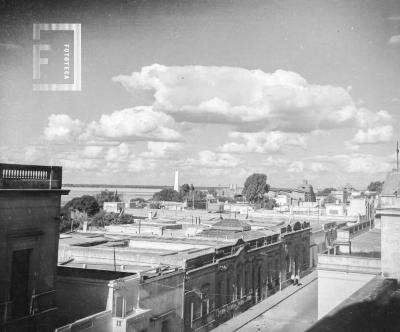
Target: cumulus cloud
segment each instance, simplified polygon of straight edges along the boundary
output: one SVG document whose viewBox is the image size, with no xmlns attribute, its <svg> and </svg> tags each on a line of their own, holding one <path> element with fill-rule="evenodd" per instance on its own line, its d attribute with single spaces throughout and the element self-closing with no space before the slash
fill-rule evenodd
<svg viewBox="0 0 400 332">
<path fill-rule="evenodd" d="M 382 143 L 391 142 L 394 138 L 394 131 L 392 125 L 383 126 L 372 128 L 365 130 L 361 130 L 363 129 L 358 130 L 353 139 L 353 142 L 357 144 L 365 144 Z"/>
<path fill-rule="evenodd" d="M 111 141 L 178 141 L 182 140 L 182 135 L 173 127 L 178 127 L 171 116 L 162 113 L 153 111 L 151 107 L 142 107 L 144 106 L 117 110 L 110 114 L 103 114 L 98 121 L 93 121 L 86 125 L 78 119 L 72 119 L 68 114 L 51 115 L 48 120 L 48 124 L 44 131 L 44 135 L 47 140 L 57 142 L 71 142 L 76 141 L 88 143 Z"/>
<path fill-rule="evenodd" d="M 69 115 L 65 114 L 51 114 L 48 119 L 48 124 L 44 131 L 44 135 L 46 139 L 50 141 L 63 142 L 70 142 L 77 138 L 81 133 L 83 129 L 84 125 L 79 119 L 72 119 Z"/>
<path fill-rule="evenodd" d="M 273 131 L 271 132 L 261 132 L 253 133 L 233 132 L 229 134 L 231 138 L 240 140 L 243 142 L 233 142 L 227 143 L 217 149 L 220 150 L 218 151 L 232 153 L 241 153 L 254 152 L 258 153 L 275 152 L 281 151 L 283 147 L 291 146 L 303 148 L 306 148 L 307 143 L 306 136 L 299 134 L 294 134 L 277 131 Z"/>
<path fill-rule="evenodd" d="M 242 68 L 231 67 L 195 66 L 165 66 L 157 64 L 153 64 L 129 75 L 120 75 L 113 78 L 115 82 L 121 83 L 132 95 L 144 91 L 153 93 L 152 110 L 170 114 L 178 121 L 218 123 L 235 124 L 240 131 L 258 131 L 265 127 L 271 130 L 299 132 L 305 132 L 317 129 L 327 129 L 348 126 L 361 126 L 360 122 L 365 124 L 374 113 L 364 109 L 358 109 L 348 91 L 344 88 L 327 85 L 310 84 L 300 75 L 291 71 L 278 70 L 272 73 L 266 73 L 260 70 L 249 70 Z"/>
<path fill-rule="evenodd" d="M 400 45 L 400 35 L 394 35 L 392 36 L 391 36 L 389 40 L 389 44 L 394 45 Z"/>
<path fill-rule="evenodd" d="M 148 142 L 147 145 L 148 149 L 149 150 L 144 152 L 140 155 L 146 158 L 164 158 L 168 156 L 172 153 L 180 151 L 184 148 L 182 143 L 170 142 Z"/>
<path fill-rule="evenodd" d="M 124 162 L 128 160 L 131 155 L 134 156 L 131 152 L 128 144 L 126 143 L 122 143 L 117 146 L 109 147 L 107 151 L 104 156 L 104 159 L 109 162 Z"/>
<path fill-rule="evenodd" d="M 182 139 L 181 134 L 169 126 L 174 126 L 174 122 L 172 118 L 165 114 L 153 111 L 151 107 L 146 107 L 140 106 L 117 111 L 110 114 L 103 114 L 100 118 L 98 122 L 94 121 L 88 125 L 84 134 L 80 137 L 84 139 L 96 138 L 114 140 L 143 140 L 166 141 L 178 141 Z"/>
</svg>

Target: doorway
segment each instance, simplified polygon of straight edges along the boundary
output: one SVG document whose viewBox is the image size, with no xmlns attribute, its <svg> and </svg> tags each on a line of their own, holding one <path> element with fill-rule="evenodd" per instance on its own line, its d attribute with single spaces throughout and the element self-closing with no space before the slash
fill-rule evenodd
<svg viewBox="0 0 400 332">
<path fill-rule="evenodd" d="M 25 249 L 21 250 L 13 251 L 12 260 L 12 272 L 11 277 L 10 294 L 12 303 L 12 318 L 17 318 L 22 317 L 28 315 L 29 311 L 29 285 L 30 263 L 31 249 Z"/>
</svg>

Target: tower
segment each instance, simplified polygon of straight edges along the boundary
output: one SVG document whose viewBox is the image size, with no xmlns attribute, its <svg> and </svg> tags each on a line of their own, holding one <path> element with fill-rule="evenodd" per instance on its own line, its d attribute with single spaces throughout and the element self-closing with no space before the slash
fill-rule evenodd
<svg viewBox="0 0 400 332">
<path fill-rule="evenodd" d="M 175 172 L 174 188 L 174 190 L 179 192 L 179 172 L 177 169 Z"/>
</svg>

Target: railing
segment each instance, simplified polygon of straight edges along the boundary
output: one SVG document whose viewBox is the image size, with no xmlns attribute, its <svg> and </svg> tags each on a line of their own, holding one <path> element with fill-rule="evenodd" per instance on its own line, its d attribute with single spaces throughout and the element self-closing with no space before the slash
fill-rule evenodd
<svg viewBox="0 0 400 332">
<path fill-rule="evenodd" d="M 0 312 L 2 312 L 2 314 L 0 318 L 2 323 L 7 321 L 9 316 L 11 312 L 11 308 L 13 301 L 6 301 L 2 303 L 0 303 Z"/>
<path fill-rule="evenodd" d="M 57 332 L 85 331 L 88 329 L 95 331 L 112 331 L 112 316 L 111 311 L 107 310 L 86 317 L 64 326 L 58 328 L 54 331 Z"/>
<path fill-rule="evenodd" d="M 5 189 L 61 189 L 62 183 L 62 167 L 28 165 L 6 164 L 0 163 L 0 188 Z"/>
<path fill-rule="evenodd" d="M 29 312 L 25 317 L 34 316 L 48 310 L 55 308 L 55 296 L 56 290 L 52 290 L 50 291 L 44 292 L 32 295 L 29 305 Z M 5 323 L 13 319 L 23 318 L 25 316 L 17 317 L 13 317 L 13 305 L 14 301 L 6 301 L 0 304 L 0 323 Z"/>
<path fill-rule="evenodd" d="M 37 294 L 32 295 L 30 303 L 30 308 L 29 313 L 30 315 L 34 315 L 40 312 L 48 309 L 53 306 L 54 306 L 54 304 L 52 300 L 54 300 L 54 296 L 56 292 L 55 290 L 51 290 L 51 291 L 44 292 Z"/>
</svg>

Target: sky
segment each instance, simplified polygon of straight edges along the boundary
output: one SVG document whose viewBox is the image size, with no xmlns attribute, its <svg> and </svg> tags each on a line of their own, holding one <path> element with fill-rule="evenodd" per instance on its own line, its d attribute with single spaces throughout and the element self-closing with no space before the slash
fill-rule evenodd
<svg viewBox="0 0 400 332">
<path fill-rule="evenodd" d="M 398 138 L 400 95 L 400 1 L 339 0 L 242 1 L 130 1 L 58 1 L 1 1 L 0 9 L 0 162 L 63 165 L 64 183 L 85 183 L 173 185 L 175 168 L 179 170 L 181 183 L 188 182 L 198 186 L 243 185 L 247 176 L 255 172 L 267 174 L 271 186 L 296 186 L 306 179 L 316 188 L 339 187 L 349 183 L 362 190 L 372 181 L 384 179 L 386 173 L 396 166 L 396 142 Z M 32 91 L 32 23 L 80 23 L 82 28 L 82 91 Z"/>
</svg>

